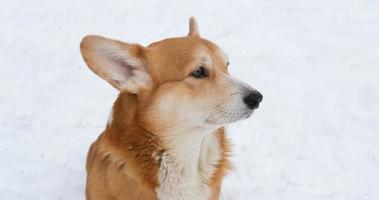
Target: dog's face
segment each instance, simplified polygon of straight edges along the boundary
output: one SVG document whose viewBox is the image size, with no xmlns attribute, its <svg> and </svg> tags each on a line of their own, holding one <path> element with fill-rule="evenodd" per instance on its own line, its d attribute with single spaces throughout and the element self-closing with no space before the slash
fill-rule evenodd
<svg viewBox="0 0 379 200">
<path fill-rule="evenodd" d="M 122 92 L 135 93 L 138 97 L 139 117 L 146 123 L 154 124 L 156 128 L 165 129 L 178 126 L 191 128 L 198 127 L 208 127 L 217 128 L 232 122 L 249 117 L 258 106 L 262 99 L 262 95 L 253 88 L 229 75 L 228 70 L 229 61 L 227 55 L 216 45 L 211 42 L 200 37 L 197 30 L 196 22 L 191 18 L 189 35 L 185 37 L 168 39 L 156 42 L 146 47 L 134 44 L 129 44 L 96 36 L 88 36 L 82 41 L 81 50 L 87 65 L 97 74 Z"/>
</svg>

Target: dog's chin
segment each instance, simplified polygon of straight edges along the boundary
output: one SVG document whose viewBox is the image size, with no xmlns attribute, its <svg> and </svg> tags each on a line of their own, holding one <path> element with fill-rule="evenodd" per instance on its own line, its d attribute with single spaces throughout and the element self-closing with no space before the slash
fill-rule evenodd
<svg viewBox="0 0 379 200">
<path fill-rule="evenodd" d="M 231 112 L 225 111 L 221 113 L 223 114 L 215 113 L 215 114 L 208 117 L 205 122 L 207 126 L 214 127 L 220 127 L 242 120 L 249 118 L 253 113 L 254 110 L 248 110 L 244 109 L 237 112 Z"/>
</svg>

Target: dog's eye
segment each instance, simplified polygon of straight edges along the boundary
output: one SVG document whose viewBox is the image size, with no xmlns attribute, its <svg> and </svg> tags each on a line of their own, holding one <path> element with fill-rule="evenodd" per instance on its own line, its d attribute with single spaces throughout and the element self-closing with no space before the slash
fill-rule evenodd
<svg viewBox="0 0 379 200">
<path fill-rule="evenodd" d="M 204 68 L 206 67 L 201 66 L 197 68 L 191 73 L 191 76 L 198 79 L 207 77 L 208 75 L 208 71 Z"/>
<path fill-rule="evenodd" d="M 227 66 L 231 65 L 230 64 L 229 60 L 227 63 Z"/>
</svg>

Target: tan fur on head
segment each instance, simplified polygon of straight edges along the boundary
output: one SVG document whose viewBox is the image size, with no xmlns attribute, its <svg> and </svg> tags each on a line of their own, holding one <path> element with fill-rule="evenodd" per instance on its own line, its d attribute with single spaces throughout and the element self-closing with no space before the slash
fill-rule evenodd
<svg viewBox="0 0 379 200">
<path fill-rule="evenodd" d="M 86 190 L 87 200 L 105 199 L 120 200 L 150 199 L 203 200 L 217 200 L 219 196 L 222 179 L 229 168 L 228 154 L 229 144 L 224 131 L 225 125 L 251 116 L 253 109 L 247 107 L 244 98 L 253 88 L 232 77 L 228 71 L 228 56 L 215 44 L 200 37 L 196 20 L 191 16 L 188 37 L 171 38 L 152 43 L 146 47 L 114 40 L 99 36 L 86 36 L 81 43 L 81 54 L 90 69 L 121 92 L 114 104 L 106 129 L 90 148 L 87 159 L 87 186 Z M 198 71 L 203 72 L 201 76 L 196 75 Z"/>
</svg>

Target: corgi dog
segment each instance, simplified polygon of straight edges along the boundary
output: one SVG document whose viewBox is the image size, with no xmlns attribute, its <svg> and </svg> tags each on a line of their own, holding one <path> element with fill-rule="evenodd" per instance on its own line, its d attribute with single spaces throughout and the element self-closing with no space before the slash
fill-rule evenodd
<svg viewBox="0 0 379 200">
<path fill-rule="evenodd" d="M 86 200 L 214 200 L 219 199 L 222 180 L 231 165 L 228 159 L 230 151 L 229 143 L 226 137 L 224 125 L 249 117 L 262 101 L 262 94 L 252 87 L 232 77 L 228 72 L 228 56 L 215 44 L 200 36 L 196 20 L 191 16 L 188 36 L 165 39 L 151 44 L 146 47 L 136 44 L 127 43 L 99 36 L 90 35 L 83 38 L 80 45 L 81 54 L 85 62 L 93 72 L 108 82 L 120 92 L 113 106 L 112 111 L 105 129 L 95 142 L 89 148 L 86 165 L 87 176 L 86 189 Z"/>
</svg>

